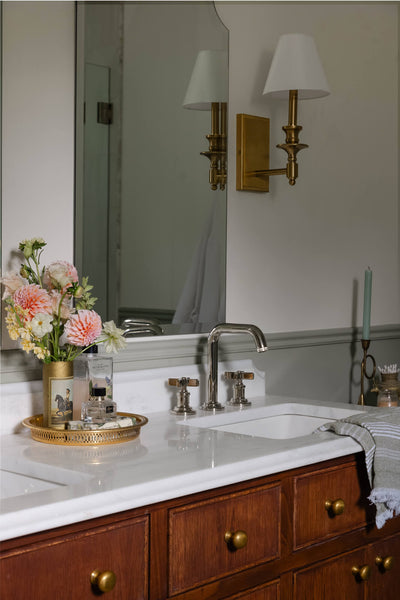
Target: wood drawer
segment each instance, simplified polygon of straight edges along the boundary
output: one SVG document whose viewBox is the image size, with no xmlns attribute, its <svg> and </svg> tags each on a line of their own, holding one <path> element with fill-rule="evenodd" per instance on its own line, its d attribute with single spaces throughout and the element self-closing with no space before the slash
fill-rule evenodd
<svg viewBox="0 0 400 600">
<path fill-rule="evenodd" d="M 294 585 L 293 600 L 365 600 L 366 582 L 357 581 L 352 571 L 352 567 L 359 567 L 364 564 L 364 552 L 360 549 L 317 564 L 294 573 Z"/>
<path fill-rule="evenodd" d="M 279 600 L 280 596 L 279 581 L 275 581 L 277 582 L 272 582 L 233 596 L 230 596 L 229 600 Z"/>
<path fill-rule="evenodd" d="M 367 558 L 365 562 L 371 567 L 371 576 L 368 582 L 368 598 L 371 600 L 399 600 L 400 596 L 400 533 L 396 535 L 371 545 L 368 549 Z M 383 564 L 376 560 L 387 559 L 390 557 L 392 561 L 392 565 L 386 570 Z"/>
<path fill-rule="evenodd" d="M 169 593 L 174 594 L 208 581 L 278 557 L 280 553 L 280 530 L 281 508 L 280 485 L 262 487 L 180 507 L 169 511 Z M 246 547 L 235 550 L 225 541 L 225 533 L 238 531 L 246 532 L 248 540 Z"/>
<path fill-rule="evenodd" d="M 112 570 L 116 576 L 115 587 L 107 593 L 107 598 L 115 600 L 145 600 L 148 596 L 148 565 L 149 559 L 148 536 L 148 517 L 138 517 L 114 524 L 59 537 L 20 548 L 4 553 L 0 561 L 1 573 L 1 597 L 17 600 L 32 598 L 36 600 L 47 600 L 51 598 L 59 600 L 84 600 L 104 595 L 91 586 L 90 575 L 96 569 L 103 571 Z"/>
<path fill-rule="evenodd" d="M 345 533 L 363 526 L 372 519 L 372 510 L 367 499 L 365 490 L 369 488 L 365 467 L 357 468 L 357 464 L 353 463 L 345 466 L 329 468 L 320 472 L 295 477 L 294 482 L 294 545 L 295 549 Z M 344 500 L 344 510 L 342 514 L 334 515 L 332 511 L 326 509 L 325 502 L 339 500 Z"/>
</svg>

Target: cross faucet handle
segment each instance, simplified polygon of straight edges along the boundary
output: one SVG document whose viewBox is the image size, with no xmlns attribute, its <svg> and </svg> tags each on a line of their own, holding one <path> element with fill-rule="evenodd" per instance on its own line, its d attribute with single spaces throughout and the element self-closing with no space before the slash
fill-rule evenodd
<svg viewBox="0 0 400 600">
<path fill-rule="evenodd" d="M 235 372 L 225 372 L 225 379 L 230 379 L 239 381 L 243 379 L 249 380 L 253 380 L 254 378 L 254 373 L 250 372 L 237 371 Z"/>
<path fill-rule="evenodd" d="M 169 378 L 167 383 L 171 386 L 179 387 L 178 392 L 177 403 L 175 407 L 170 410 L 171 414 L 178 415 L 195 414 L 196 411 L 191 408 L 189 402 L 190 394 L 187 390 L 187 387 L 199 387 L 199 380 L 185 377 L 180 378 Z"/>
<path fill-rule="evenodd" d="M 193 379 L 184 377 L 179 379 L 177 378 L 169 378 L 167 383 L 171 386 L 182 387 L 180 388 L 189 387 L 198 387 L 199 385 L 199 380 L 197 379 Z"/>
<path fill-rule="evenodd" d="M 243 383 L 243 379 L 250 380 L 254 380 L 254 373 L 241 371 L 237 371 L 235 372 L 225 372 L 224 376 L 226 380 L 231 380 L 235 381 L 233 389 L 234 394 L 232 399 L 228 400 L 228 404 L 233 405 L 244 405 L 248 406 L 252 404 L 245 397 L 245 386 Z"/>
</svg>

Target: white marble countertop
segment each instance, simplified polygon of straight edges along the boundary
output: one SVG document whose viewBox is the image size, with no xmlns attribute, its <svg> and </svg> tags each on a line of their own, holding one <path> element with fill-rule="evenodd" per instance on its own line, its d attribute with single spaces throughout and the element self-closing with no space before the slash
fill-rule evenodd
<svg viewBox="0 0 400 600">
<path fill-rule="evenodd" d="M 108 446 L 66 447 L 32 441 L 29 431 L 1 437 L 1 461 L 2 475 L 0 483 L 3 488 L 0 515 L 0 539 L 8 539 L 150 504 L 177 497 L 263 476 L 361 451 L 360 445 L 350 438 L 323 432 L 285 440 L 270 439 L 181 424 L 182 418 L 163 412 L 149 415 L 149 422 L 141 431 L 140 437 L 133 441 Z M 13 477 L 13 473 L 37 478 L 47 489 L 12 496 L 7 490 L 7 477 Z M 246 416 L 260 407 L 273 405 L 289 399 L 274 397 L 252 399 L 252 407 L 246 408 Z M 359 407 L 328 402 L 325 406 L 350 408 L 357 412 Z M 206 413 L 200 410 L 195 417 L 188 417 L 187 423 Z M 239 409 L 226 408 L 227 415 Z M 212 422 L 213 416 L 208 413 L 207 419 Z M 318 407 L 320 403 L 305 401 Z"/>
</svg>

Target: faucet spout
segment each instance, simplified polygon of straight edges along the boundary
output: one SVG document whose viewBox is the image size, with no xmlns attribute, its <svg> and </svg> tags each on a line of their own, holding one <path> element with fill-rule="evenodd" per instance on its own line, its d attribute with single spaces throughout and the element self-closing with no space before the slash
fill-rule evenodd
<svg viewBox="0 0 400 600">
<path fill-rule="evenodd" d="M 215 326 L 211 331 L 208 337 L 207 348 L 208 366 L 209 370 L 208 381 L 208 396 L 207 401 L 202 408 L 206 410 L 223 410 L 224 408 L 218 401 L 218 343 L 219 339 L 222 334 L 239 334 L 243 333 L 248 334 L 253 338 L 257 352 L 263 352 L 268 349 L 264 334 L 257 326 L 250 324 L 222 323 Z"/>
</svg>

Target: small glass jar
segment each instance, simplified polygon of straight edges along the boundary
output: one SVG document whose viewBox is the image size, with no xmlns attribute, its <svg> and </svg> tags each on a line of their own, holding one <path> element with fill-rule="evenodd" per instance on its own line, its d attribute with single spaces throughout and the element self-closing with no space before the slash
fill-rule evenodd
<svg viewBox="0 0 400 600">
<path fill-rule="evenodd" d="M 113 390 L 113 360 L 111 356 L 98 353 L 98 346 L 91 347 L 74 360 L 74 419 L 79 420 L 83 403 L 89 399 L 94 388 L 106 388 L 106 396 L 112 400 Z"/>
<path fill-rule="evenodd" d="M 117 418 L 117 408 L 116 403 L 106 396 L 106 388 L 96 387 L 98 388 L 93 388 L 89 400 L 82 403 L 81 416 L 81 420 L 85 422 L 100 425 Z"/>
<path fill-rule="evenodd" d="M 378 391 L 377 406 L 380 407 L 398 407 L 399 397 L 397 389 L 389 387 L 385 385 L 380 384 L 378 385 L 379 393 Z"/>
</svg>

